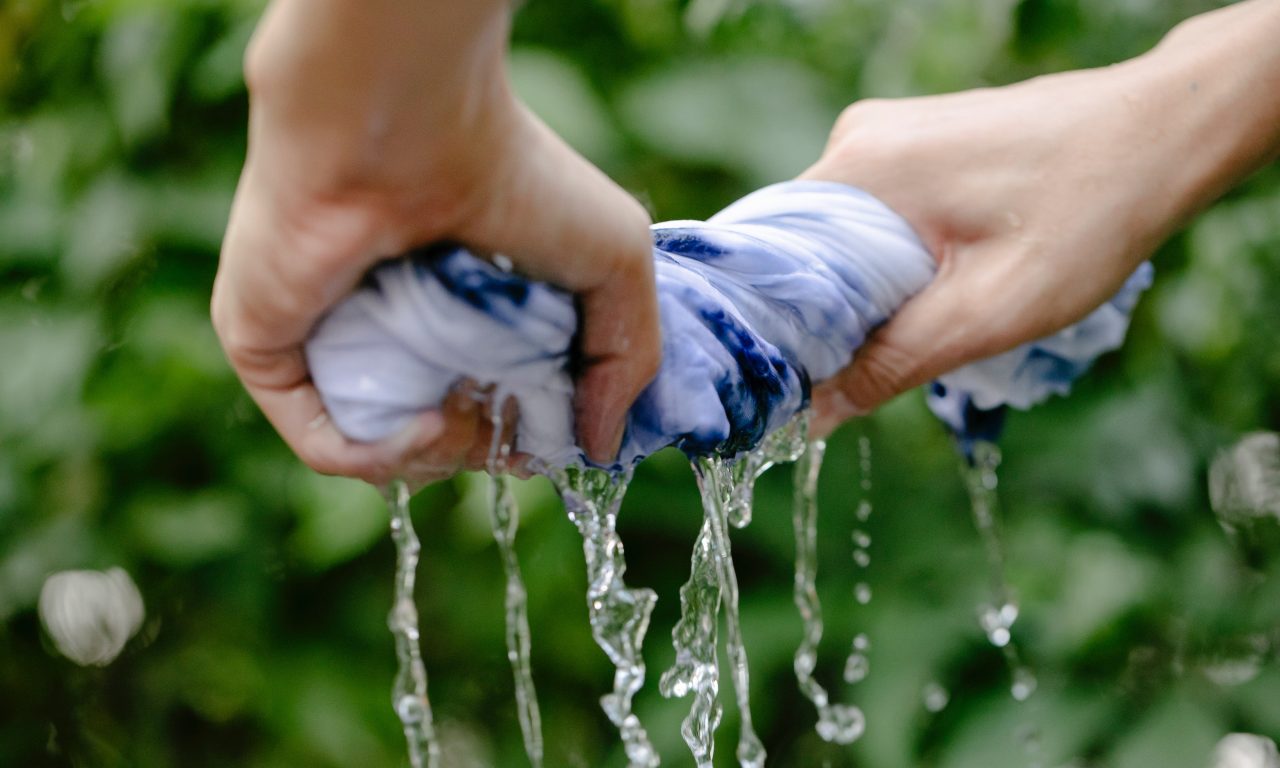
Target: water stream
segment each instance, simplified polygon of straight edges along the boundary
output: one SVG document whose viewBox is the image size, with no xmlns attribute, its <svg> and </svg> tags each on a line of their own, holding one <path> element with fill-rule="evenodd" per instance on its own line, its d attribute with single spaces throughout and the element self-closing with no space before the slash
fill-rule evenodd
<svg viewBox="0 0 1280 768">
<path fill-rule="evenodd" d="M 440 762 L 440 747 L 435 732 L 432 711 L 427 692 L 427 676 L 419 645 L 420 632 L 414 590 L 420 551 L 420 543 L 412 524 L 409 507 L 410 491 L 405 481 L 397 480 L 384 490 L 390 513 L 390 527 L 397 554 L 394 603 L 388 622 L 394 637 L 398 666 L 393 686 L 392 699 L 393 706 L 402 724 L 408 747 L 411 768 L 434 768 Z"/>
<path fill-rule="evenodd" d="M 726 651 L 740 717 L 740 730 L 736 756 L 742 767 L 755 768 L 763 765 L 767 754 L 754 728 L 749 705 L 749 671 L 738 611 L 738 583 L 733 563 L 729 533 L 730 526 L 743 528 L 751 521 L 755 481 L 768 469 L 779 462 L 794 461 L 803 453 L 808 424 L 804 413 L 763 441 L 759 447 L 734 460 L 707 458 L 692 462 L 704 509 L 704 521 L 694 545 L 689 578 L 680 590 L 681 618 L 671 633 L 677 660 L 660 680 L 660 691 L 666 697 L 682 697 L 693 694 L 690 710 L 680 730 L 699 768 L 711 767 L 714 757 L 714 733 L 723 715 L 719 699 L 719 667 L 716 655 L 720 608 L 725 607 Z"/>
<path fill-rule="evenodd" d="M 553 473 L 553 480 L 561 494 L 569 517 L 582 535 L 588 578 L 587 600 L 589 620 L 594 639 L 615 666 L 613 690 L 601 698 L 601 706 L 610 720 L 619 730 L 630 766 L 648 768 L 659 765 L 658 756 L 637 716 L 632 711 L 632 699 L 643 685 L 646 671 L 642 655 L 642 644 L 657 597 L 653 590 L 628 588 L 623 579 L 626 568 L 623 545 L 616 529 L 617 515 L 630 478 L 629 473 L 616 477 L 602 470 L 572 467 Z"/>
<path fill-rule="evenodd" d="M 522 578 L 515 547 L 515 540 L 519 525 L 519 508 L 506 473 L 512 448 L 503 439 L 503 423 L 500 408 L 490 407 L 492 436 L 487 464 L 489 475 L 489 507 L 491 528 L 501 558 L 505 579 L 504 604 L 505 638 L 508 659 L 512 667 L 517 711 L 526 753 L 533 768 L 542 768 L 544 750 L 541 727 L 541 718 L 531 668 L 531 638 L 528 617 L 528 595 Z"/>
<path fill-rule="evenodd" d="M 508 658 L 512 666 L 518 717 L 527 754 L 533 768 L 541 768 L 543 760 L 543 743 L 541 729 L 541 718 L 531 671 L 531 642 L 529 625 L 527 592 L 522 579 L 514 545 L 518 524 L 519 509 L 506 475 L 497 474 L 490 477 L 490 517 L 494 535 L 500 554 L 506 579 L 504 598 L 505 620 L 505 638 Z"/>
<path fill-rule="evenodd" d="M 827 691 L 812 677 L 817 661 L 817 652 L 824 630 L 821 606 L 816 588 L 817 558 L 817 485 L 826 447 L 824 441 L 812 441 L 795 466 L 793 515 L 796 549 L 796 567 L 793 591 L 794 600 L 803 622 L 802 640 L 794 655 L 793 664 L 800 690 L 814 705 L 818 712 L 817 733 L 826 741 L 847 745 L 858 739 L 865 730 L 865 717 L 857 706 L 831 703 Z M 851 653 L 844 675 L 849 678 L 849 664 L 856 658 Z M 855 649 L 860 658 L 866 659 L 856 644 Z"/>
<path fill-rule="evenodd" d="M 714 568 L 719 599 L 706 601 L 713 611 L 723 606 L 726 633 L 725 644 L 731 678 L 739 711 L 740 727 L 736 756 L 743 768 L 758 768 L 764 764 L 766 752 L 754 729 L 750 709 L 750 686 L 748 661 L 740 623 L 738 585 L 729 536 L 729 511 L 735 508 L 747 510 L 752 506 L 751 491 L 744 488 L 746 478 L 753 483 L 755 474 L 733 465 L 748 462 L 747 458 L 731 461 L 715 458 L 697 459 L 694 465 L 704 510 L 704 530 L 710 557 L 703 560 L 704 567 Z M 750 518 L 747 514 L 738 518 L 743 524 Z M 709 618 L 713 623 L 717 620 L 714 611 Z"/>
<path fill-rule="evenodd" d="M 680 589 L 681 617 L 672 632 L 676 661 L 660 680 L 660 692 L 667 697 L 693 697 L 680 731 L 700 768 L 713 768 L 714 736 L 722 717 L 717 646 L 720 614 L 723 607 L 728 668 L 741 720 L 736 759 L 743 768 L 762 768 L 767 755 L 753 724 L 750 708 L 750 677 L 739 613 L 739 596 L 729 531 L 750 524 L 755 480 L 774 464 L 796 461 L 793 505 L 796 557 L 793 597 L 805 629 L 793 659 L 799 688 L 818 710 L 817 732 L 826 741 L 849 745 L 865 732 L 865 716 L 857 706 L 835 703 L 813 676 L 824 628 L 817 590 L 817 486 L 826 447 L 822 440 L 806 444 L 807 420 L 802 416 L 738 459 L 702 458 L 693 462 L 705 516 L 693 549 L 689 581 Z M 602 709 L 619 730 L 630 767 L 653 768 L 660 760 L 631 704 L 646 679 L 641 647 L 657 597 L 652 590 L 628 588 L 623 579 L 626 568 L 623 545 L 617 531 L 617 516 L 631 476 L 572 466 L 550 474 L 565 503 L 566 512 L 582 536 L 588 577 L 587 606 L 593 637 L 615 667 L 613 689 L 601 698 Z M 397 556 L 395 605 L 388 620 L 395 637 L 399 665 L 392 698 L 404 729 L 412 768 L 435 768 L 440 758 L 419 644 L 418 618 L 413 592 L 420 547 L 409 516 L 409 489 L 402 481 L 386 489 Z M 531 670 L 527 597 L 514 547 L 519 510 L 504 472 L 509 449 L 497 442 L 497 423 L 490 458 L 490 519 L 506 577 L 505 606 L 507 655 L 512 665 L 519 719 L 530 764 L 541 768 L 544 758 L 541 721 Z M 963 470 L 974 520 L 986 553 L 992 600 L 980 610 L 980 622 L 991 644 L 1000 649 L 1011 671 L 1013 697 L 1022 702 L 1035 691 L 1036 677 L 1022 660 L 1011 632 L 1019 609 L 1005 578 L 996 495 L 1000 451 L 991 443 L 978 443 Z M 869 567 L 871 539 L 864 526 L 872 513 L 869 439 L 859 439 L 860 498 L 852 537 L 852 561 L 860 572 Z M 853 637 L 843 676 L 851 684 L 861 682 L 869 672 L 869 639 L 861 632 Z M 861 605 L 872 599 L 868 581 L 859 577 L 852 596 Z M 946 706 L 933 695 L 931 711 Z"/>
</svg>

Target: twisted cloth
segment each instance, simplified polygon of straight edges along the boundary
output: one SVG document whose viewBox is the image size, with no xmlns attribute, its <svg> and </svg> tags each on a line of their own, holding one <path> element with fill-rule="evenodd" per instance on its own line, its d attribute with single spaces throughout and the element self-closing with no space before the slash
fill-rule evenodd
<svg viewBox="0 0 1280 768">
<path fill-rule="evenodd" d="M 836 183 L 794 180 L 751 193 L 704 222 L 676 221 L 653 225 L 654 261 L 663 342 L 661 370 L 630 409 L 617 466 L 628 466 L 671 444 L 690 455 L 733 456 L 752 447 L 807 406 L 811 387 L 846 366 L 870 333 L 934 277 L 936 262 L 904 219 L 865 191 Z M 515 397 L 520 407 L 514 448 L 557 468 L 586 459 L 574 440 L 571 371 L 577 315 L 570 295 L 545 283 L 526 280 L 456 246 L 434 246 L 377 266 L 358 290 L 324 317 L 305 346 L 312 377 L 336 426 L 351 439 L 372 442 L 393 434 L 419 412 L 440 405 L 451 387 L 463 378 L 494 387 L 495 398 Z M 986 413 L 1009 405 L 1025 409 L 1054 393 L 1063 393 L 1099 354 L 1121 345 L 1137 295 L 1150 283 L 1150 266 L 1144 264 L 1114 299 L 1065 332 L 943 376 L 930 391 L 929 406 L 962 439 L 990 426 Z"/>
</svg>

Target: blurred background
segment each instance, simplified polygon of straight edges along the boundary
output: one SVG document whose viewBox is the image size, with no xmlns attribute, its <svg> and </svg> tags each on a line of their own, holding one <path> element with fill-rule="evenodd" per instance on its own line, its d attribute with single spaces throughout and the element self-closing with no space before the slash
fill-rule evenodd
<svg viewBox="0 0 1280 768">
<path fill-rule="evenodd" d="M 395 658 L 386 620 L 394 557 L 379 494 L 358 482 L 315 476 L 291 457 L 224 364 L 206 313 L 217 252 L 244 149 L 246 98 L 239 64 L 261 0 L 3 0 L 0 4 L 0 766 L 402 766 L 407 758 L 389 697 Z M 1280 562 L 1265 535 L 1228 535 L 1210 508 L 1206 472 L 1215 454 L 1247 432 L 1280 426 L 1280 168 L 1252 178 L 1161 250 L 1157 285 L 1141 303 L 1127 348 L 1104 359 L 1071 396 L 1009 419 L 1000 480 L 1009 581 L 1024 606 L 1013 636 L 1041 684 L 1024 704 L 1009 697 L 1009 670 L 977 625 L 977 607 L 989 598 L 982 542 L 973 528 L 953 446 L 913 393 L 833 437 L 822 482 L 819 585 L 829 620 L 817 674 L 837 698 L 863 707 L 869 729 L 852 748 L 824 744 L 790 670 L 801 627 L 791 601 L 790 472 L 777 470 L 760 480 L 755 523 L 734 535 L 756 721 L 776 766 L 1099 766 L 1157 768 L 1204 765 L 1213 742 L 1234 729 L 1280 737 Z M 756 186 L 790 177 L 815 158 L 839 109 L 857 97 L 920 94 L 1008 82 L 1055 70 L 1105 64 L 1143 52 L 1177 21 L 1217 3 L 1186 0 L 531 0 L 519 12 L 510 69 L 522 95 L 556 129 L 663 218 L 702 218 Z M 463 475 L 425 490 L 413 502 L 425 549 L 418 590 L 433 705 L 454 766 L 525 765 L 503 641 L 501 567 L 488 529 L 484 480 Z M 520 484 L 524 516 L 517 546 L 530 592 L 534 666 L 551 766 L 623 766 L 617 735 L 596 705 L 613 672 L 588 633 L 581 542 L 545 481 Z M 667 765 L 692 765 L 677 729 L 688 702 L 661 699 L 655 680 L 672 659 L 670 633 L 701 512 L 690 471 L 680 455 L 661 454 L 641 465 L 621 516 L 631 583 L 660 593 L 646 648 L 650 682 L 636 704 Z M 81 650 L 81 660 L 107 659 L 138 629 L 109 666 L 79 666 L 60 654 L 36 611 L 47 577 L 62 570 L 119 568 L 93 582 L 135 621 L 105 629 L 117 647 Z M 871 565 L 862 573 L 850 561 L 860 437 L 872 443 Z M 844 658 L 856 632 L 870 638 L 870 676 L 852 687 L 840 681 Z M 730 765 L 737 714 L 727 701 L 718 759 Z M 867 606 L 850 597 L 858 579 L 874 591 Z"/>
</svg>

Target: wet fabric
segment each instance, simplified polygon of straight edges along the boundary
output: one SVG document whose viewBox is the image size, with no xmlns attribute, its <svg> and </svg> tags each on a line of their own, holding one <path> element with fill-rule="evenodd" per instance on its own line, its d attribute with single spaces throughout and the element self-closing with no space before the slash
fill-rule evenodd
<svg viewBox="0 0 1280 768">
<path fill-rule="evenodd" d="M 752 447 L 807 406 L 811 387 L 844 367 L 873 330 L 932 279 L 937 264 L 904 219 L 866 192 L 834 182 L 794 181 L 766 187 L 739 200 L 705 222 L 677 221 L 653 225 L 654 262 L 663 339 L 661 370 L 630 410 L 618 462 L 623 467 L 672 444 L 690 455 L 732 456 Z M 378 266 L 355 293 L 321 320 L 306 347 L 312 377 L 336 426 L 353 440 L 374 441 L 395 433 L 417 412 L 440 405 L 450 388 L 463 378 L 494 387 L 497 398 L 515 397 L 521 407 L 514 448 L 557 468 L 584 459 L 574 439 L 571 377 L 577 316 L 571 296 L 561 290 L 511 274 L 457 246 L 434 246 Z M 1006 406 L 1027 408 L 1054 393 L 1064 393 L 1096 356 L 1121 344 L 1136 297 L 1150 282 L 1150 266 L 1144 264 L 1116 298 L 1067 331 L 942 377 L 930 392 L 930 408 L 959 435 L 990 427 L 983 415 Z"/>
</svg>

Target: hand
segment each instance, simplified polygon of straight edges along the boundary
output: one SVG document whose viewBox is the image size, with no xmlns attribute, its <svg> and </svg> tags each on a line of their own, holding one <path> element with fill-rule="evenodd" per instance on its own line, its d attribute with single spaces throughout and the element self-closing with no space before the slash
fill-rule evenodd
<svg viewBox="0 0 1280 768">
<path fill-rule="evenodd" d="M 1185 23 L 1151 54 L 1110 68 L 1053 75 L 1006 87 L 924 98 L 857 102 L 840 117 L 821 159 L 801 177 L 844 182 L 871 191 L 908 220 L 940 263 L 935 281 L 910 301 L 858 351 L 850 367 L 814 390 L 815 434 L 825 434 L 842 420 L 868 411 L 895 395 L 960 366 L 1053 333 L 1083 318 L 1117 291 L 1127 276 L 1188 218 L 1252 170 L 1274 159 L 1280 143 L 1280 1 L 1254 0 Z"/>
<path fill-rule="evenodd" d="M 211 302 L 214 324 L 229 359 L 254 399 L 291 448 L 316 470 L 382 482 L 407 474 L 418 483 L 483 465 L 492 435 L 491 419 L 468 393 L 458 393 L 442 410 L 424 413 L 402 434 L 376 445 L 348 441 L 331 425 L 308 375 L 302 345 L 319 316 L 349 293 L 373 263 L 417 245 L 442 240 L 460 241 L 478 253 L 503 253 L 524 273 L 578 293 L 582 327 L 579 350 L 586 364 L 577 381 L 576 416 L 580 443 L 593 458 L 604 461 L 617 452 L 627 408 L 658 369 L 660 344 L 647 215 L 639 204 L 563 143 L 511 95 L 503 70 L 510 9 L 506 0 L 421 0 L 276 0 L 265 13 L 245 61 L 251 101 L 248 155 L 235 198 Z"/>
</svg>

